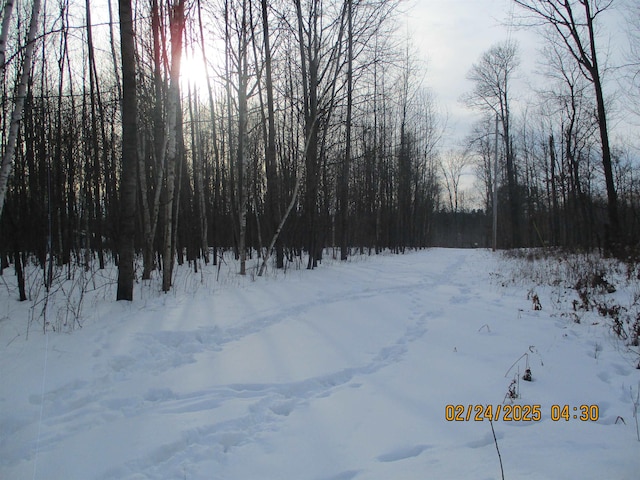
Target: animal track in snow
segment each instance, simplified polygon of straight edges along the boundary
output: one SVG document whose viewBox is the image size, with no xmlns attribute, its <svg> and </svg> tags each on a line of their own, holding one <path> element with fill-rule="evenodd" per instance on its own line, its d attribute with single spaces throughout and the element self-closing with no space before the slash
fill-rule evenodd
<svg viewBox="0 0 640 480">
<path fill-rule="evenodd" d="M 377 458 L 380 462 L 394 462 L 404 460 L 410 458 L 416 457 L 426 450 L 431 447 L 428 445 L 415 445 L 401 448 L 384 454 L 379 455 Z"/>
<path fill-rule="evenodd" d="M 360 472 L 361 471 L 355 470 L 349 470 L 351 471 L 346 471 L 322 480 L 351 480 L 355 478 Z"/>
<path fill-rule="evenodd" d="M 481 448 L 495 443 L 492 433 L 487 433 L 480 439 L 472 441 L 466 443 L 466 446 L 472 448 Z M 496 438 L 499 440 L 503 438 L 504 434 L 500 432 L 496 432 Z"/>
</svg>

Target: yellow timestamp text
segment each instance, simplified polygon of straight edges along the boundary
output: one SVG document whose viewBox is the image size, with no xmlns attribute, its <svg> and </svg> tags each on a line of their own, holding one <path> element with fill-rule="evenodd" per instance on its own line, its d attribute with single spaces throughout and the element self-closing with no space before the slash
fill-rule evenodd
<svg viewBox="0 0 640 480">
<path fill-rule="evenodd" d="M 498 404 L 494 405 L 474 404 L 446 404 L 445 409 L 445 420 L 458 422 L 481 421 L 530 422 L 537 422 L 543 419 L 542 405 Z M 575 420 L 596 422 L 599 418 L 599 405 L 582 405 L 576 406 L 555 404 L 550 407 L 549 413 L 552 421 L 566 421 Z"/>
<path fill-rule="evenodd" d="M 554 405 L 551 406 L 550 415 L 552 421 L 558 421 L 562 420 L 567 421 L 573 420 L 588 421 L 597 421 L 599 418 L 599 406 L 596 404 L 589 405 L 583 404 L 578 406 L 564 405 Z"/>
</svg>

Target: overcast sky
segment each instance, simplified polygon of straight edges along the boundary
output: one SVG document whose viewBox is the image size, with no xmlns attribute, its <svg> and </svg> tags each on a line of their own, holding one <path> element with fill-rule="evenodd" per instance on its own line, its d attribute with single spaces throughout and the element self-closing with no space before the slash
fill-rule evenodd
<svg viewBox="0 0 640 480">
<path fill-rule="evenodd" d="M 448 129 L 445 141 L 445 147 L 453 146 L 456 142 L 460 142 L 466 134 L 470 125 L 478 116 L 477 112 L 471 111 L 459 102 L 460 96 L 472 88 L 472 84 L 466 78 L 468 71 L 484 52 L 497 42 L 512 38 L 519 41 L 523 58 L 520 76 L 525 77 L 524 70 L 535 68 L 534 62 L 523 60 L 530 59 L 536 52 L 534 32 L 519 31 L 506 27 L 506 22 L 513 10 L 513 2 L 509 0 L 411 0 L 406 17 L 406 27 L 416 48 L 426 61 L 428 70 L 425 80 L 426 85 L 432 89 L 440 106 L 448 114 Z"/>
<path fill-rule="evenodd" d="M 482 53 L 490 48 L 494 43 L 511 38 L 518 41 L 520 48 L 521 64 L 514 86 L 516 99 L 524 100 L 529 84 L 541 81 L 535 72 L 538 68 L 539 47 L 543 42 L 534 30 L 508 28 L 509 19 L 524 13 L 510 0 L 409 0 L 408 9 L 405 19 L 411 40 L 426 61 L 428 70 L 425 80 L 426 85 L 432 89 L 441 108 L 448 113 L 448 130 L 443 147 L 448 148 L 462 141 L 474 119 L 478 119 L 478 113 L 471 111 L 459 102 L 460 96 L 472 89 L 472 83 L 465 79 L 473 63 L 477 62 Z M 617 23 L 621 21 L 616 12 L 611 12 L 608 18 L 617 18 Z M 624 29 L 614 28 L 619 31 Z"/>
</svg>

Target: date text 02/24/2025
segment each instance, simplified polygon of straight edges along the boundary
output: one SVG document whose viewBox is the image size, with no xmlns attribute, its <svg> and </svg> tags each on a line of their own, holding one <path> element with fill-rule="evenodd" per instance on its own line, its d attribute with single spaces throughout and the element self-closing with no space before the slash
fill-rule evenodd
<svg viewBox="0 0 640 480">
<path fill-rule="evenodd" d="M 450 421 L 517 421 L 542 421 L 542 405 L 499 404 L 495 405 L 473 404 L 462 405 L 446 404 L 445 409 L 445 420 Z M 563 420 L 595 421 L 599 420 L 599 405 L 589 405 L 585 404 L 577 406 L 553 404 L 549 410 L 549 416 L 553 422 Z"/>
</svg>

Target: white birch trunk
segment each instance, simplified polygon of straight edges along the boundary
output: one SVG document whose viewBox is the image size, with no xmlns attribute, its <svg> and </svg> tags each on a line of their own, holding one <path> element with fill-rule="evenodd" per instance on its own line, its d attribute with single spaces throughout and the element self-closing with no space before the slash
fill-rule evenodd
<svg viewBox="0 0 640 480">
<path fill-rule="evenodd" d="M 32 7 L 32 12 L 25 50 L 24 60 L 13 112 L 11 117 L 9 134 L 0 169 L 0 217 L 2 214 L 7 190 L 8 180 L 13 167 L 14 157 L 19 127 L 23 117 L 23 108 L 26 95 L 28 80 L 30 76 L 32 58 L 38 25 L 39 14 L 41 6 L 41 0 L 34 0 Z M 8 2 L 5 6 L 5 16 L 0 34 L 6 34 L 5 30 L 5 23 L 10 22 L 10 12 Z M 4 55 L 5 42 L 2 46 Z"/>
<path fill-rule="evenodd" d="M 6 45 L 9 31 L 11 23 L 12 13 L 14 5 L 13 0 L 7 0 L 3 11 L 2 24 L 0 32 L 0 78 L 4 77 L 6 57 Z"/>
<path fill-rule="evenodd" d="M 171 279 L 174 260 L 173 252 L 174 248 L 172 231 L 173 225 L 173 207 L 175 184 L 175 172 L 177 152 L 177 114 L 180 102 L 179 80 L 182 50 L 182 38 L 184 27 L 184 0 L 179 0 L 174 7 L 171 29 L 171 60 L 170 83 L 168 99 L 166 136 L 165 137 L 167 143 L 166 152 L 166 185 L 167 193 L 165 210 L 166 214 L 165 221 L 163 263 L 163 291 L 168 292 L 171 286 Z"/>
</svg>

